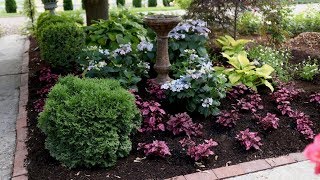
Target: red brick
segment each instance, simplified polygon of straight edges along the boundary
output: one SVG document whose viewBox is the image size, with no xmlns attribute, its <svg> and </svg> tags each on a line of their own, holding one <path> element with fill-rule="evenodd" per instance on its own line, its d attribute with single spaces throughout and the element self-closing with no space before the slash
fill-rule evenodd
<svg viewBox="0 0 320 180">
<path fill-rule="evenodd" d="M 17 138 L 16 136 L 17 141 L 24 142 L 26 141 L 27 137 L 27 131 L 25 127 L 20 127 L 22 128 L 17 129 Z"/>
<path fill-rule="evenodd" d="M 14 177 L 10 180 L 28 180 L 28 176 L 26 175 L 22 175 Z"/>
<path fill-rule="evenodd" d="M 186 180 L 213 180 L 218 179 L 216 175 L 215 175 L 213 171 L 209 170 L 207 171 L 199 172 L 191 174 L 186 175 L 184 176 Z"/>
<path fill-rule="evenodd" d="M 252 161 L 239 164 L 241 166 L 245 173 L 249 173 L 263 170 L 271 168 L 270 164 L 269 164 L 264 160 L 254 160 L 256 161 Z"/>
<path fill-rule="evenodd" d="M 213 171 L 218 178 L 225 178 L 241 175 L 245 173 L 245 172 L 240 165 L 232 165 L 234 166 L 223 167 L 215 169 L 213 169 Z"/>
<path fill-rule="evenodd" d="M 27 174 L 27 171 L 24 165 L 27 153 L 27 149 L 23 149 L 25 150 L 16 151 L 14 160 L 13 177 L 14 177 Z"/>
<path fill-rule="evenodd" d="M 284 165 L 289 164 L 296 162 L 294 159 L 289 156 L 279 156 L 281 157 L 273 158 L 269 158 L 265 160 L 273 167 Z"/>
<path fill-rule="evenodd" d="M 27 122 L 26 118 L 18 118 L 16 122 L 16 127 L 17 131 L 21 128 L 25 128 L 27 126 Z"/>
<path fill-rule="evenodd" d="M 302 154 L 304 153 L 293 153 L 289 154 L 289 156 L 290 157 L 296 161 L 298 162 L 307 160 L 307 158 Z"/>
<path fill-rule="evenodd" d="M 165 180 L 186 180 L 184 176 L 176 176 L 178 177 L 173 177 Z"/>
<path fill-rule="evenodd" d="M 25 143 L 20 141 L 17 141 L 16 146 L 16 151 L 17 153 L 21 151 L 27 151 Z"/>
</svg>

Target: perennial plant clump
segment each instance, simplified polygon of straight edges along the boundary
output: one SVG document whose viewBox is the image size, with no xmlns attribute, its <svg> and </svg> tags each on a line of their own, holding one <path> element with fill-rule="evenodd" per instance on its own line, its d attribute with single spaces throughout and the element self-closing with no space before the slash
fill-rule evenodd
<svg viewBox="0 0 320 180">
<path fill-rule="evenodd" d="M 238 111 L 239 110 L 233 109 L 229 111 L 224 110 L 222 111 L 221 111 L 216 122 L 226 127 L 230 127 L 234 126 L 239 119 L 240 119 L 240 115 Z"/>
<path fill-rule="evenodd" d="M 162 88 L 161 90 L 161 85 L 160 85 L 153 79 L 149 79 L 147 80 L 147 84 L 146 91 L 152 96 L 150 97 L 155 97 L 155 99 L 160 100 L 165 99 L 166 97 L 165 91 Z"/>
<path fill-rule="evenodd" d="M 148 143 L 139 143 L 138 146 L 138 150 L 143 150 L 145 155 L 148 156 L 154 156 L 163 157 L 169 156 L 171 155 L 170 150 L 165 141 L 162 141 L 156 140 L 151 143 L 147 144 Z"/>
<path fill-rule="evenodd" d="M 186 112 L 184 113 L 180 113 L 173 116 L 170 116 L 169 120 L 167 123 L 167 128 L 168 130 L 173 132 L 174 135 L 178 135 L 179 134 L 184 133 L 189 137 L 193 135 L 194 136 L 198 136 L 202 135 L 202 130 L 203 126 L 201 124 L 197 124 L 193 123 L 191 118 Z"/>
<path fill-rule="evenodd" d="M 247 97 L 239 99 L 237 105 L 239 108 L 243 110 L 247 110 L 253 113 L 254 115 L 260 108 L 260 110 L 264 108 L 262 104 L 262 100 L 260 95 L 256 93 L 255 94 L 249 95 Z"/>
<path fill-rule="evenodd" d="M 279 118 L 276 117 L 276 114 L 268 113 L 267 114 L 264 118 L 260 118 L 258 123 L 262 125 L 263 129 L 266 130 L 271 128 L 276 129 L 279 127 Z"/>
<path fill-rule="evenodd" d="M 315 93 L 317 94 L 312 94 L 310 97 L 310 102 L 314 102 L 318 104 L 320 104 L 320 93 Z"/>
<path fill-rule="evenodd" d="M 311 121 L 309 116 L 304 113 L 299 111 L 295 111 L 289 116 L 295 119 L 296 121 L 297 126 L 296 127 L 297 131 L 298 131 L 305 136 L 306 139 L 313 139 L 315 134 L 311 127 L 313 126 L 313 122 Z"/>
<path fill-rule="evenodd" d="M 258 133 L 256 132 L 250 132 L 249 127 L 247 130 L 241 131 L 237 134 L 236 139 L 240 141 L 244 146 L 245 146 L 246 150 L 252 149 L 250 148 L 260 149 L 260 146 L 262 146 L 261 139 L 258 135 Z"/>
<path fill-rule="evenodd" d="M 210 155 L 214 155 L 214 151 L 211 150 L 211 147 L 212 148 L 218 145 L 219 144 L 211 139 L 209 140 L 204 140 L 204 143 L 196 145 L 196 143 L 192 140 L 189 138 L 185 138 L 179 141 L 182 146 L 183 147 L 187 147 L 187 155 L 188 155 L 196 161 L 209 157 Z"/>
<path fill-rule="evenodd" d="M 240 85 L 232 86 L 232 89 L 229 90 L 227 94 L 227 97 L 230 99 L 237 99 L 246 94 L 250 93 L 254 93 L 254 91 L 250 88 L 249 88 L 246 86 L 242 84 L 238 84 Z"/>
</svg>

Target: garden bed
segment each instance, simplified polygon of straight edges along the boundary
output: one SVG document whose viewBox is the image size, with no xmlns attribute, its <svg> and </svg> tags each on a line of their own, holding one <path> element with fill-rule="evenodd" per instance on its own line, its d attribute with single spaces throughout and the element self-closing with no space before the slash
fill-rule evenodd
<svg viewBox="0 0 320 180">
<path fill-rule="evenodd" d="M 173 136 L 170 132 L 138 133 L 132 137 L 133 144 L 133 148 L 129 157 L 123 159 L 119 159 L 115 167 L 109 169 L 97 168 L 88 169 L 80 168 L 70 170 L 51 157 L 48 150 L 44 148 L 45 136 L 37 126 L 37 119 L 38 113 L 34 108 L 34 102 L 40 98 L 37 92 L 43 85 L 39 80 L 39 70 L 43 67 L 43 63 L 40 59 L 36 41 L 31 38 L 29 73 L 29 85 L 28 120 L 29 133 L 28 136 L 28 173 L 30 179 L 119 179 L 150 179 L 159 178 L 161 179 L 195 172 L 201 170 L 211 169 L 253 160 L 274 157 L 301 151 L 312 141 L 306 139 L 295 129 L 296 125 L 295 120 L 285 115 L 280 114 L 275 102 L 271 99 L 268 89 L 258 89 L 263 102 L 264 109 L 259 110 L 259 114 L 264 116 L 268 113 L 276 113 L 280 121 L 278 130 L 265 131 L 260 127 L 252 117 L 251 113 L 243 111 L 240 119 L 233 128 L 224 127 L 216 123 L 216 117 L 205 118 L 197 114 L 190 114 L 195 123 L 202 123 L 203 127 L 203 136 L 192 138 L 197 142 L 202 143 L 204 139 L 212 139 L 220 145 L 213 148 L 215 154 L 203 162 L 204 167 L 197 166 L 192 159 L 183 152 L 179 142 L 185 136 Z M 292 101 L 292 108 L 301 111 L 310 116 L 314 124 L 313 129 L 315 134 L 320 133 L 320 106 L 309 102 L 309 96 L 314 93 L 319 91 L 319 76 L 312 82 L 298 81 L 297 86 L 306 90 Z M 165 159 L 157 158 L 149 158 L 141 160 L 141 162 L 134 162 L 138 156 L 143 159 L 144 155 L 141 151 L 137 151 L 137 144 L 143 142 L 152 142 L 152 140 L 161 140 L 166 141 L 170 149 L 172 156 Z M 235 138 L 239 131 L 242 131 L 249 127 L 253 131 L 257 132 L 262 139 L 262 143 L 261 150 L 252 150 L 246 151 L 244 147 Z M 226 110 L 231 109 L 231 105 L 237 102 L 233 99 L 225 98 L 222 102 L 221 109 Z M 166 106 L 162 107 L 171 114 L 181 113 L 177 106 Z"/>
</svg>

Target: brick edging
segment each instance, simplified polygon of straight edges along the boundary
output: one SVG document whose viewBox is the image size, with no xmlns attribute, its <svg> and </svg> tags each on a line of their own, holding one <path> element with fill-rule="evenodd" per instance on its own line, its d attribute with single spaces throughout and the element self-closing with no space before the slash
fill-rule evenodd
<svg viewBox="0 0 320 180">
<path fill-rule="evenodd" d="M 302 153 L 291 153 L 291 154 L 274 158 L 261 159 L 242 163 L 235 165 L 208 170 L 191 174 L 179 176 L 167 179 L 168 180 L 212 180 L 229 178 L 242 175 L 251 173 L 264 170 L 271 169 L 275 167 L 286 165 L 307 160 Z"/>
<path fill-rule="evenodd" d="M 28 68 L 29 62 L 29 54 L 30 42 L 28 38 L 27 38 L 24 45 L 24 52 L 22 56 L 22 61 L 20 81 L 20 89 L 19 102 L 18 113 L 16 121 L 16 146 L 14 158 L 13 167 L 12 180 L 28 180 L 28 172 L 25 166 L 25 165 L 27 154 L 26 142 L 27 138 L 27 112 L 26 107 L 28 100 L 28 78 L 29 72 Z"/>
</svg>

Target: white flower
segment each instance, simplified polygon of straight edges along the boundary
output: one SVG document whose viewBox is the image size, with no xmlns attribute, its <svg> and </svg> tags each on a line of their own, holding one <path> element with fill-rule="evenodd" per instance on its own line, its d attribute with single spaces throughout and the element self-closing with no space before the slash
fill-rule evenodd
<svg viewBox="0 0 320 180">
<path fill-rule="evenodd" d="M 107 56 L 110 54 L 109 50 L 107 49 L 104 50 L 99 48 L 99 52 L 104 55 Z"/>
<path fill-rule="evenodd" d="M 200 100 L 202 101 L 202 107 L 203 107 L 207 108 L 213 104 L 213 99 L 211 98 L 208 98 Z"/>
<path fill-rule="evenodd" d="M 114 49 L 114 54 L 119 55 L 125 55 L 131 52 L 132 51 L 131 44 L 132 43 L 127 43 L 129 44 L 121 44 L 120 47 L 121 48 L 119 48 L 115 50 Z"/>
<path fill-rule="evenodd" d="M 97 66 L 100 68 L 101 68 L 107 65 L 107 63 L 105 62 L 99 62 Z"/>
<path fill-rule="evenodd" d="M 138 45 L 137 47 L 139 51 L 152 51 L 153 47 L 153 44 L 149 42 L 145 41 L 141 41 Z"/>
</svg>

